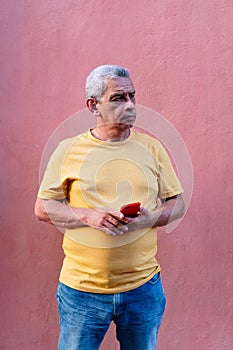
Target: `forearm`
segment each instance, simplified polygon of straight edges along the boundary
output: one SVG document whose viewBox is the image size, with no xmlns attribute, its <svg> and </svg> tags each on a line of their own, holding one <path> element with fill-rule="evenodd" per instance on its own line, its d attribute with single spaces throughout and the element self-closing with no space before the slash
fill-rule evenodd
<svg viewBox="0 0 233 350">
<path fill-rule="evenodd" d="M 164 226 L 176 220 L 184 215 L 185 208 L 183 200 L 181 196 L 180 196 L 175 199 L 171 199 L 162 204 L 163 205 L 151 213 L 152 217 L 152 227 L 159 227 Z"/>
<path fill-rule="evenodd" d="M 47 200 L 37 199 L 35 207 L 35 213 L 38 219 L 45 222 L 52 224 L 60 229 L 72 228 L 76 228 L 80 227 L 87 226 L 100 230 L 110 235 L 123 234 L 127 229 L 125 225 L 129 221 L 125 219 L 121 213 L 108 208 L 97 209 L 91 208 L 77 208 L 71 207 L 66 204 L 55 200 Z"/>
<path fill-rule="evenodd" d="M 85 226 L 85 222 L 87 214 L 86 211 L 89 209 L 81 208 L 73 208 L 67 205 L 66 203 L 55 200 L 44 200 L 38 199 L 36 203 L 35 209 L 35 213 L 38 219 L 45 222 L 52 224 L 60 228 L 73 228 Z"/>
</svg>

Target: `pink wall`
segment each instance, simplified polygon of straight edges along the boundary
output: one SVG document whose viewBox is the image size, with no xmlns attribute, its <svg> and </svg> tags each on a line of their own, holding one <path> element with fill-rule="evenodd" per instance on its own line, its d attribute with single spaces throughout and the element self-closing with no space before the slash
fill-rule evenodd
<svg viewBox="0 0 233 350">
<path fill-rule="evenodd" d="M 84 91 L 85 77 L 91 69 L 100 64 L 107 63 L 119 64 L 130 68 L 137 90 L 137 102 L 159 112 L 173 124 L 182 136 L 189 150 L 192 159 L 194 172 L 194 191 L 189 210 L 180 226 L 169 236 L 160 231 L 159 242 L 159 258 L 163 268 L 163 279 L 168 301 L 165 315 L 159 336 L 158 350 L 229 350 L 233 348 L 232 320 L 232 207 L 232 152 L 233 142 L 230 138 L 232 131 L 232 40 L 233 34 L 232 1 L 170 0 L 125 1 L 89 0 L 60 0 L 34 1 L 2 0 L 1 7 L 1 136 L 2 191 L 1 202 L 1 301 L 0 305 L 1 325 L 0 348 L 6 350 L 55 350 L 58 334 L 58 320 L 55 298 L 56 284 L 62 259 L 61 236 L 55 229 L 37 221 L 34 216 L 33 209 L 38 183 L 38 172 L 41 155 L 48 139 L 53 131 L 63 120 L 84 107 Z M 114 350 L 118 348 L 111 329 L 101 350 Z"/>
</svg>

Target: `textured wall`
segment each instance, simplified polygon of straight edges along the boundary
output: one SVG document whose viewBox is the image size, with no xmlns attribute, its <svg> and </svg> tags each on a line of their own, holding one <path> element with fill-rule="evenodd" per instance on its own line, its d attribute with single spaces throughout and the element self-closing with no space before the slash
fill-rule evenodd
<svg viewBox="0 0 233 350">
<path fill-rule="evenodd" d="M 159 112 L 169 120 L 181 134 L 189 150 L 192 159 L 195 179 L 193 195 L 190 207 L 182 223 L 171 235 L 159 234 L 159 259 L 163 269 L 163 279 L 168 301 L 167 308 L 159 336 L 158 350 L 229 350 L 233 348 L 232 318 L 232 207 L 232 138 L 232 41 L 233 33 L 232 10 L 232 0 L 157 0 L 135 1 L 67 0 L 2 0 L 1 5 L 1 150 L 1 259 L 0 350 L 55 350 L 58 334 L 58 320 L 55 298 L 56 284 L 62 259 L 61 236 L 55 229 L 35 220 L 33 209 L 38 183 L 38 172 L 41 155 L 48 139 L 55 128 L 66 118 L 84 107 L 84 91 L 85 77 L 91 69 L 100 64 L 107 63 L 119 64 L 130 68 L 137 91 L 137 102 Z M 102 350 L 115 350 L 119 347 L 113 337 L 113 326 L 103 343 Z"/>
</svg>

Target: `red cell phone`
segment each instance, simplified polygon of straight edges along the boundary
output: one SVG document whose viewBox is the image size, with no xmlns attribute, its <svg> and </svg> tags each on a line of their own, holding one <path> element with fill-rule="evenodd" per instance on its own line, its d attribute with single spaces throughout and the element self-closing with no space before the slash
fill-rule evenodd
<svg viewBox="0 0 233 350">
<path fill-rule="evenodd" d="M 120 209 L 120 212 L 125 215 L 123 216 L 130 217 L 137 217 L 140 210 L 141 203 L 139 202 L 134 202 L 136 203 L 131 203 L 123 205 Z"/>
</svg>

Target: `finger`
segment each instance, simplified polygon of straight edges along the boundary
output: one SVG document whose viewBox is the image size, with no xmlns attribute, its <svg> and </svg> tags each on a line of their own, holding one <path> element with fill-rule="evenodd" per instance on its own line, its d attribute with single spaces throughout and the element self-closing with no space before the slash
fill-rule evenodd
<svg viewBox="0 0 233 350">
<path fill-rule="evenodd" d="M 115 212 L 117 213 L 110 212 L 112 213 L 109 213 L 110 216 L 116 220 L 117 220 L 117 223 L 121 223 L 121 224 L 123 223 L 124 224 L 128 223 L 128 219 L 121 213 Z"/>
<path fill-rule="evenodd" d="M 145 207 L 141 206 L 140 207 L 140 211 L 139 209 L 138 215 L 142 214 L 146 214 L 147 213 L 147 209 Z"/>
<path fill-rule="evenodd" d="M 107 226 L 111 228 L 112 227 L 117 227 L 119 225 L 119 221 L 114 217 L 110 215 L 106 218 L 105 222 L 106 221 Z"/>
<path fill-rule="evenodd" d="M 110 228 L 106 227 L 103 227 L 103 230 L 108 234 L 113 236 L 120 235 L 121 235 L 128 231 L 128 227 L 126 226 L 123 226 L 119 227 Z"/>
<path fill-rule="evenodd" d="M 117 235 L 122 235 L 128 231 L 128 227 L 125 225 L 123 226 L 118 226 L 118 227 L 114 229 L 114 231 L 116 234 Z"/>
<path fill-rule="evenodd" d="M 126 224 L 125 219 L 124 221 L 120 220 L 114 216 L 109 213 L 107 216 L 106 214 L 102 221 L 102 224 L 108 228 L 112 228 L 112 227 L 114 228 L 120 225 L 125 224 Z"/>
<path fill-rule="evenodd" d="M 97 229 L 107 234 L 108 235 L 112 236 L 116 236 L 116 233 L 109 229 L 104 227 L 100 228 Z"/>
</svg>

